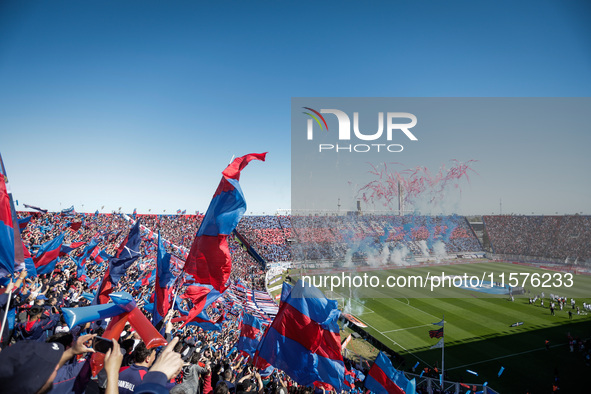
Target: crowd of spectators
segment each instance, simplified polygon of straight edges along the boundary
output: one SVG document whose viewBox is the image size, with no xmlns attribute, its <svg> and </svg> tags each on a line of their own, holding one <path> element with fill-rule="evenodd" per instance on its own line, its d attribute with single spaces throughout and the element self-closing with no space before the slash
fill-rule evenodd
<svg viewBox="0 0 591 394">
<path fill-rule="evenodd" d="M 93 349 L 91 344 L 94 337 L 103 333 L 108 320 L 67 328 L 61 309 L 67 307 L 76 308 L 90 305 L 93 295 L 108 266 L 107 262 L 98 260 L 98 253 L 88 257 L 83 277 L 76 263 L 91 240 L 98 241 L 96 248 L 113 256 L 132 224 L 118 214 L 65 216 L 53 213 L 34 214 L 22 233 L 23 242 L 33 256 L 41 244 L 64 233 L 64 246 L 82 242 L 80 246 L 62 255 L 52 273 L 38 276 L 28 276 L 26 271 L 20 271 L 18 279 L 10 280 L 0 296 L 0 310 L 8 304 L 15 313 L 14 326 L 4 326 L 0 356 L 0 386 L 4 392 L 33 393 L 50 391 L 55 393 L 86 392 L 126 393 L 133 392 L 210 393 L 311 393 L 314 388 L 300 387 L 279 370 L 268 376 L 261 376 L 235 348 L 239 333 L 239 314 L 225 301 L 217 301 L 208 309 L 212 322 L 224 315 L 221 332 L 202 330 L 195 326 L 179 327 L 181 323 L 171 323 L 180 312 L 176 311 L 166 317 L 165 331 L 170 344 L 158 354 L 147 348 L 132 327 L 126 326 L 120 339 L 107 354 L 102 372 L 92 379 L 88 366 Z M 150 297 L 153 291 L 149 277 L 156 259 L 156 243 L 151 235 L 159 231 L 172 252 L 175 241 L 188 250 L 192 241 L 182 231 L 188 231 L 193 236 L 202 218 L 141 216 L 142 230 L 141 255 L 120 280 L 115 290 L 130 293 L 143 313 L 150 319 Z M 234 237 L 229 237 L 229 245 L 233 258 L 232 278 L 249 286 L 264 287 L 264 270 Z M 24 379 L 31 367 L 37 372 L 34 379 Z M 189 309 L 186 299 L 178 308 Z M 30 213 L 19 213 L 21 219 Z"/>
<path fill-rule="evenodd" d="M 277 216 L 267 215 L 265 216 L 244 216 L 237 227 L 237 231 L 244 236 L 264 259 L 270 262 L 291 261 L 292 258 L 289 241 L 292 237 L 291 230 L 291 224 L 287 216 Z"/>
<path fill-rule="evenodd" d="M 385 246 L 391 250 L 406 248 L 412 255 L 421 256 L 434 253 L 433 246 L 439 242 L 443 244 L 447 253 L 465 253 L 482 251 L 482 246 L 465 218 L 458 216 L 418 216 L 414 215 L 396 216 L 374 215 L 350 216 L 292 216 L 292 234 L 298 244 L 292 249 L 296 259 L 314 260 L 319 259 L 327 259 L 342 260 L 347 258 L 347 254 L 353 253 L 353 258 L 366 258 L 371 249 L 379 254 Z"/>
<path fill-rule="evenodd" d="M 61 255 L 54 271 L 45 275 L 27 277 L 26 270 L 8 283 L 0 297 L 0 318 L 8 302 L 15 314 L 13 326 L 5 325 L 2 330 L 0 361 L 0 387 L 8 392 L 32 393 L 50 390 L 57 392 L 157 392 L 218 394 L 252 392 L 311 393 L 314 388 L 300 387 L 280 371 L 266 377 L 260 375 L 235 349 L 239 331 L 239 313 L 232 313 L 232 306 L 219 301 L 208 309 L 213 321 L 225 314 L 221 332 L 204 331 L 194 326 L 181 327 L 171 321 L 180 313 L 176 311 L 166 317 L 165 331 L 170 344 L 157 355 L 146 347 L 131 327 L 127 326 L 120 339 L 107 354 L 103 372 L 91 379 L 87 366 L 92 352 L 91 339 L 104 332 L 107 321 L 68 328 L 60 309 L 66 307 L 81 307 L 90 305 L 93 295 L 108 266 L 103 256 L 113 256 L 130 229 L 130 222 L 118 214 L 77 214 L 72 216 L 20 212 L 19 218 L 32 217 L 21 234 L 25 247 L 34 255 L 41 244 L 64 234 L 64 245 L 81 245 Z M 249 244 L 245 245 L 232 235 L 227 239 L 234 263 L 230 279 L 264 290 L 265 269 L 246 249 L 250 245 L 268 262 L 290 261 L 300 253 L 309 258 L 344 258 L 354 244 L 364 243 L 372 247 L 403 245 L 416 254 L 423 253 L 420 242 L 430 247 L 437 242 L 443 242 L 450 253 L 479 251 L 481 247 L 465 218 L 456 216 L 431 217 L 421 216 L 256 216 L 244 217 L 237 228 Z M 589 258 L 589 217 L 501 217 L 485 217 L 485 224 L 494 247 L 520 254 L 537 255 L 532 253 L 582 259 Z M 142 312 L 149 318 L 153 279 L 150 275 L 155 267 L 157 245 L 152 235 L 159 232 L 167 241 L 167 249 L 176 255 L 172 269 L 179 273 L 184 255 L 190 248 L 203 216 L 183 215 L 140 215 L 143 226 L 140 259 L 129 268 L 118 284 L 116 290 L 130 292 Z M 88 255 L 83 273 L 76 264 L 92 239 L 98 242 L 95 251 L 105 252 Z M 43 372 L 27 380 L 26 370 L 32 366 Z M 192 307 L 183 300 L 181 310 Z M 368 257 L 360 250 L 357 257 Z"/>
<path fill-rule="evenodd" d="M 580 263 L 587 261 L 591 258 L 591 216 L 574 215 L 568 216 L 530 216 L 508 215 L 498 215 L 494 216 L 483 216 L 483 220 L 494 254 L 506 254 L 558 259 L 572 263 L 576 261 Z"/>
</svg>

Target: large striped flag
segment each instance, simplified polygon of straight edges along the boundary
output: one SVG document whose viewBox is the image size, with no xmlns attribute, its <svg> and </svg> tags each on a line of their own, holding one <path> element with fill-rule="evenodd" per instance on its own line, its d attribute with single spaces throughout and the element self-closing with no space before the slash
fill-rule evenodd
<svg viewBox="0 0 591 394">
<path fill-rule="evenodd" d="M 365 380 L 365 387 L 373 392 L 377 394 L 415 394 L 416 390 L 415 388 L 416 384 L 415 379 L 409 381 L 402 372 L 395 369 L 389 359 L 384 353 L 380 352 L 368 373 Z"/>
<path fill-rule="evenodd" d="M 266 333 L 255 356 L 255 365 L 259 368 L 264 368 L 269 364 L 283 371 L 299 384 L 308 386 L 317 383 L 330 385 L 340 392 L 343 383 L 345 368 L 341 352 L 339 327 L 337 322 L 340 312 L 337 308 L 337 301 L 329 300 L 316 288 L 299 281 L 282 304 L 277 315 Z"/>
<path fill-rule="evenodd" d="M 210 204 L 191 247 L 190 252 L 186 260 L 185 271 L 193 276 L 196 282 L 203 284 L 211 284 L 218 292 L 223 292 L 228 286 L 232 263 L 227 241 L 227 237 L 235 228 L 246 210 L 246 202 L 239 183 L 240 171 L 252 160 L 265 160 L 266 153 L 261 154 L 250 154 L 237 158 L 222 172 L 223 176 Z"/>
<path fill-rule="evenodd" d="M 64 233 L 62 233 L 53 239 L 42 244 L 39 249 L 36 256 L 33 258 L 37 273 L 39 275 L 47 274 L 53 271 L 58 260 L 58 257 L 60 252 L 64 237 Z"/>
<path fill-rule="evenodd" d="M 109 295 L 118 283 L 120 279 L 125 273 L 127 269 L 140 257 L 140 246 L 141 240 L 139 228 L 140 220 L 137 220 L 127 236 L 122 242 L 117 251 L 115 257 L 109 260 L 109 267 L 105 273 L 100 286 L 96 294 L 93 304 L 103 304 L 108 303 L 110 299 Z"/>
<path fill-rule="evenodd" d="M 15 259 L 13 219 L 10 204 L 10 202 L 4 180 L 4 176 L 0 173 L 0 195 L 0 277 L 5 277 L 14 273 L 14 263 Z"/>
<path fill-rule="evenodd" d="M 243 352 L 252 358 L 259 345 L 262 334 L 262 324 L 259 319 L 249 314 L 245 313 L 242 319 L 240 335 L 236 345 L 238 350 Z"/>
<path fill-rule="evenodd" d="M 22 242 L 12 195 L 1 154 L 0 156 L 0 278 L 13 274 L 16 268 L 18 270 L 25 268 L 23 251 L 21 245 Z"/>
<path fill-rule="evenodd" d="M 171 257 L 170 253 L 167 253 L 164 247 L 159 232 L 158 234 L 158 240 L 157 261 L 155 285 L 155 293 L 154 303 L 155 307 L 152 316 L 152 323 L 155 327 L 166 315 L 171 307 L 170 299 L 172 287 L 175 278 L 170 271 L 170 261 Z"/>
</svg>

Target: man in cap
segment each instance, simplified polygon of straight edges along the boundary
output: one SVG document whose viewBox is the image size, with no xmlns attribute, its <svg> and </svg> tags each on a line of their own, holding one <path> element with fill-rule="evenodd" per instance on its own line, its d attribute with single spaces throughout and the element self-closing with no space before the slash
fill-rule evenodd
<svg viewBox="0 0 591 394">
<path fill-rule="evenodd" d="M 84 343 L 92 339 L 96 335 L 86 335 L 79 338 L 72 347 L 65 351 L 62 345 L 58 343 L 46 343 L 34 341 L 20 341 L 0 351 L 0 386 L 4 394 L 39 394 L 48 392 L 52 387 L 58 370 L 70 359 L 76 355 L 88 352 L 94 352 L 94 350 L 85 346 Z"/>
</svg>

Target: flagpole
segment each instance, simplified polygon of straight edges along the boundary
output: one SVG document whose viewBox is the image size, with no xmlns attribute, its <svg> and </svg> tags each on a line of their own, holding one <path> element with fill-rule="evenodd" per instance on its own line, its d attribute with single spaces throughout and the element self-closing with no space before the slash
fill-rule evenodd
<svg viewBox="0 0 591 394">
<path fill-rule="evenodd" d="M 7 304 L 6 305 L 3 318 L 2 319 L 2 323 L 0 327 L 1 332 L 0 333 L 0 346 L 3 340 L 3 334 L 5 329 L 5 325 L 7 320 L 7 316 L 9 312 L 10 304 L 11 297 L 13 292 L 13 288 L 11 288 L 8 294 Z M 7 330 L 8 334 L 10 334 L 9 330 Z"/>
<path fill-rule="evenodd" d="M 444 356 L 445 338 L 445 329 L 442 331 L 444 331 L 442 347 L 442 360 L 441 373 L 442 377 L 441 381 L 442 385 L 441 389 L 443 390 L 444 372 Z M 442 324 L 443 329 L 444 327 L 445 322 L 444 319 L 444 315 L 443 313 Z"/>
</svg>

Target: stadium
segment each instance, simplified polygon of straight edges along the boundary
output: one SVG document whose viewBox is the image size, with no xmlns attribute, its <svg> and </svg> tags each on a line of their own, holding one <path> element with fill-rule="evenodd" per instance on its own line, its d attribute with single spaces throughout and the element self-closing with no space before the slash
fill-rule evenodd
<svg viewBox="0 0 591 394">
<path fill-rule="evenodd" d="M 579 392 L 582 377 L 590 363 L 589 331 L 591 324 L 589 317 L 591 270 L 591 217 L 581 215 L 559 216 L 436 216 L 367 214 L 357 212 L 346 215 L 289 215 L 243 216 L 228 240 L 232 261 L 232 295 L 223 302 L 243 302 L 248 311 L 266 322 L 274 318 L 284 282 L 293 284 L 301 277 L 370 274 L 382 283 L 389 277 L 432 278 L 428 285 L 390 286 L 327 286 L 322 289 L 328 298 L 336 300 L 343 315 L 340 322 L 344 358 L 348 366 L 366 374 L 378 353 L 383 352 L 388 355 L 394 367 L 416 381 L 416 392 L 488 392 L 545 392 L 557 385 L 564 392 Z M 179 273 L 190 250 L 194 235 L 204 219 L 204 215 L 152 215 L 113 213 L 77 213 L 74 209 L 53 213 L 33 210 L 18 212 L 24 244 L 32 251 L 63 233 L 63 245 L 80 246 L 65 253 L 54 263 L 50 278 L 68 278 L 68 283 L 80 283 L 79 306 L 88 304 L 107 266 L 103 260 L 115 255 L 130 222 L 141 221 L 142 255 L 129 269 L 118 286 L 131 292 L 146 316 L 151 317 L 150 297 L 155 265 L 154 240 L 158 231 L 173 259 L 173 272 Z M 571 275 L 572 279 L 550 289 L 543 284 L 547 274 Z M 482 279 L 483 272 L 486 277 L 482 283 L 451 286 L 454 278 L 470 275 Z M 213 322 L 219 314 L 220 302 L 207 308 Z M 433 289 L 433 277 L 440 277 L 450 286 Z M 430 335 L 440 322 L 446 331 L 440 335 Z M 80 270 L 80 260 L 87 256 L 86 270 Z M 222 330 L 236 327 L 230 318 Z M 362 380 L 356 380 L 352 386 L 363 387 Z M 90 251 L 86 246 L 98 238 Z M 438 376 L 444 364 L 444 377 Z M 519 278 L 508 278 L 512 272 Z"/>
<path fill-rule="evenodd" d="M 584 0 L 456 1 L 139 1 L 5 0 L 0 11 L 0 394 L 348 394 L 481 394 L 588 393 L 591 362 L 591 167 L 589 119 L 591 104 L 591 3 Z"/>
</svg>

